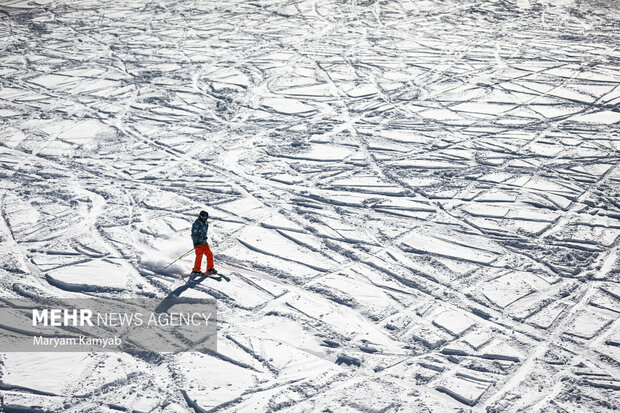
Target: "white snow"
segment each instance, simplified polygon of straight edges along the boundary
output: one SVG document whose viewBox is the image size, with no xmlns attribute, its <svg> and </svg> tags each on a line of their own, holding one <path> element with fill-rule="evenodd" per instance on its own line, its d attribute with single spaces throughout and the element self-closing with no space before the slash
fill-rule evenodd
<svg viewBox="0 0 620 413">
<path fill-rule="evenodd" d="M 601 124 L 614 124 L 620 122 L 620 113 L 615 111 L 605 110 L 601 111 L 585 114 L 573 117 L 573 120 L 579 122 Z"/>
<path fill-rule="evenodd" d="M 433 323 L 438 326 L 443 328 L 453 335 L 458 336 L 462 335 L 466 331 L 476 324 L 469 316 L 464 313 L 460 311 L 452 311 L 447 311 L 440 314 L 433 319 Z"/>
<path fill-rule="evenodd" d="M 285 98 L 268 98 L 263 101 L 264 105 L 273 109 L 274 111 L 285 114 L 308 114 L 316 109 L 312 106 L 304 103 L 300 101 L 295 99 Z"/>
<path fill-rule="evenodd" d="M 5 305 L 14 297 L 27 297 L 46 305 L 61 297 L 213 297 L 218 305 L 218 341 L 214 352 L 143 354 L 95 353 L 21 353 L 2 349 L 0 397 L 9 411 L 271 411 L 275 412 L 356 411 L 610 411 L 618 409 L 619 311 L 620 162 L 618 45 L 620 16 L 614 2 L 538 1 L 477 1 L 350 2 L 326 1 L 183 2 L 135 0 L 102 5 L 94 1 L 9 0 L 0 5 L 0 288 Z M 230 276 L 230 283 L 209 278 L 193 286 L 180 277 L 190 272 L 195 258 L 189 231 L 200 209 L 210 212 L 209 242 L 219 271 Z"/>
<path fill-rule="evenodd" d="M 91 262 L 82 264 L 80 263 L 49 271 L 47 274 L 52 284 L 59 288 L 70 291 L 79 289 L 85 291 L 102 288 L 122 288 L 126 285 L 128 276 L 127 271 L 120 266 L 113 263 L 105 262 L 97 262 L 96 260 Z"/>
</svg>

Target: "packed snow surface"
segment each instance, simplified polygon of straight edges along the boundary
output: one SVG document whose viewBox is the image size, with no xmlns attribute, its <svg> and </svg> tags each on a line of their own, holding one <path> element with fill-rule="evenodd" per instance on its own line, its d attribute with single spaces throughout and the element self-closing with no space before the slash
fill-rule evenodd
<svg viewBox="0 0 620 413">
<path fill-rule="evenodd" d="M 218 351 L 202 354 L 2 353 L 0 391 L 6 411 L 102 411 L 175 412 L 278 411 L 387 412 L 610 411 L 620 408 L 620 13 L 617 2 L 605 0 L 279 1 L 180 1 L 4 0 L 0 6 L 0 283 L 2 298 L 29 297 L 42 303 L 70 297 L 165 297 L 185 284 L 179 276 L 192 270 L 193 254 L 162 269 L 192 247 L 188 229 L 201 209 L 210 211 L 210 241 L 218 269 L 232 278 L 230 283 L 206 280 L 182 294 L 218 299 Z"/>
</svg>

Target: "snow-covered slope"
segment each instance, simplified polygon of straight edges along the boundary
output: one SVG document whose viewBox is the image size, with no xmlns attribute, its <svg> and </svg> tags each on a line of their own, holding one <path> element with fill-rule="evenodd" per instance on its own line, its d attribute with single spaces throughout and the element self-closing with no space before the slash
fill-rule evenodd
<svg viewBox="0 0 620 413">
<path fill-rule="evenodd" d="M 230 283 L 207 280 L 183 293 L 218 298 L 218 351 L 210 354 L 3 353 L 0 391 L 6 411 L 109 411 L 166 412 L 196 411 L 387 412 L 604 411 L 617 409 L 620 384 L 620 163 L 620 13 L 614 1 L 295 1 L 145 1 L 7 0 L 0 7 L 0 293 L 4 298 L 27 296 L 44 303 L 50 297 L 119 296 L 166 296 L 184 284 L 178 276 L 191 270 L 191 255 L 162 272 L 161 268 L 192 247 L 188 230 L 201 208 L 211 212 L 210 236 L 218 270 L 232 275 Z"/>
</svg>

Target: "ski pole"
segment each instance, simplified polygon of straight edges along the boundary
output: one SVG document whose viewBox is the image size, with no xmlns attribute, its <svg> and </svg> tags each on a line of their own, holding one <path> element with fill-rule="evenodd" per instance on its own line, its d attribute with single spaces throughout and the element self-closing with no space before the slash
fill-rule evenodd
<svg viewBox="0 0 620 413">
<path fill-rule="evenodd" d="M 191 249 L 182 255 L 166 266 L 162 268 L 162 272 L 164 270 L 179 260 L 190 254 L 190 253 L 195 250 L 193 248 Z"/>
</svg>

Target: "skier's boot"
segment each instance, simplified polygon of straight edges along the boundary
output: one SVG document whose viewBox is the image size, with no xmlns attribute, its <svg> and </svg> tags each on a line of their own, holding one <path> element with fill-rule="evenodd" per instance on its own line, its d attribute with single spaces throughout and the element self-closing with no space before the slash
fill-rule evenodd
<svg viewBox="0 0 620 413">
<path fill-rule="evenodd" d="M 194 279 L 203 275 L 203 272 L 201 271 L 192 271 L 190 274 L 190 279 Z"/>
<path fill-rule="evenodd" d="M 207 272 L 211 274 L 218 274 L 217 270 L 213 267 L 207 270 Z"/>
</svg>

